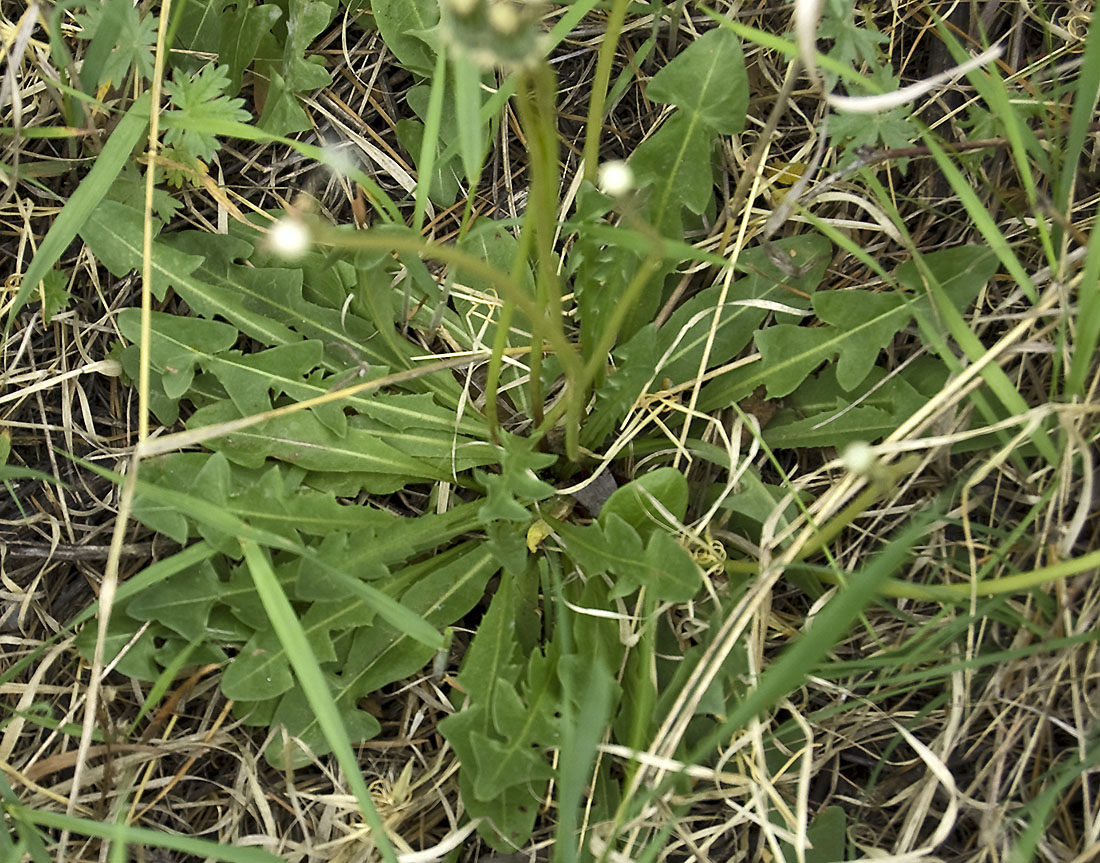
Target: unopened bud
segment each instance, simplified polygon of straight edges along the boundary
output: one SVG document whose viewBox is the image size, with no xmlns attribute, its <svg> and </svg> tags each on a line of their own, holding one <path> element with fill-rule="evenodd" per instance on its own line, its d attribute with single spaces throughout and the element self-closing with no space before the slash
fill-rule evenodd
<svg viewBox="0 0 1100 863">
<path fill-rule="evenodd" d="M 272 250 L 287 259 L 299 258 L 308 251 L 310 244 L 310 235 L 307 227 L 301 220 L 292 216 L 284 216 L 269 230 L 268 241 Z"/>
<path fill-rule="evenodd" d="M 513 34 L 518 28 L 520 24 L 520 17 L 518 13 L 509 2 L 498 2 L 491 5 L 488 15 L 490 26 L 498 33 L 505 36 Z"/>
<path fill-rule="evenodd" d="M 447 0 L 447 4 L 450 10 L 456 14 L 465 17 L 471 15 L 475 10 L 478 4 L 478 0 Z"/>
<path fill-rule="evenodd" d="M 634 177 L 632 169 L 624 160 L 612 160 L 602 164 L 598 171 L 598 186 L 601 192 L 611 197 L 621 197 L 634 188 Z"/>
<path fill-rule="evenodd" d="M 849 444 L 845 449 L 841 457 L 841 461 L 850 472 L 862 476 L 868 476 L 873 470 L 877 460 L 876 452 L 871 445 L 863 441 L 856 441 Z"/>
</svg>

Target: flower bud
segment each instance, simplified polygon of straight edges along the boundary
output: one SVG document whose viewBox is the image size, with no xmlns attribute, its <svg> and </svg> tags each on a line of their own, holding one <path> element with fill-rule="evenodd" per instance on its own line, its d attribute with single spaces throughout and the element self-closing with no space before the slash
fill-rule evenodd
<svg viewBox="0 0 1100 863">
<path fill-rule="evenodd" d="M 611 197 L 621 197 L 634 188 L 634 177 L 632 169 L 627 162 L 620 160 L 611 160 L 600 165 L 598 172 L 598 186 L 601 192 Z"/>
<path fill-rule="evenodd" d="M 272 226 L 268 234 L 268 243 L 271 249 L 276 253 L 287 259 L 295 259 L 304 255 L 308 250 L 311 242 L 309 231 L 304 222 L 293 216 L 284 216 Z"/>
<path fill-rule="evenodd" d="M 850 472 L 862 476 L 867 476 L 871 474 L 877 462 L 877 456 L 873 447 L 864 441 L 854 441 L 847 446 L 841 456 L 841 461 Z"/>
</svg>

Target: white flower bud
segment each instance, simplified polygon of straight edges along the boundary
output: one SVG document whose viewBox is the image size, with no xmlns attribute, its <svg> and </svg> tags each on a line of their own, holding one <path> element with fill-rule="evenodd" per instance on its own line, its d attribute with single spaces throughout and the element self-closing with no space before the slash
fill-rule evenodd
<svg viewBox="0 0 1100 863">
<path fill-rule="evenodd" d="M 490 6 L 488 16 L 490 25 L 498 34 L 506 36 L 513 34 L 520 26 L 520 16 L 509 2 L 497 2 Z"/>
<path fill-rule="evenodd" d="M 841 456 L 841 461 L 851 473 L 863 476 L 869 475 L 875 466 L 878 457 L 873 447 L 864 441 L 856 441 L 851 443 L 846 447 Z"/>
<path fill-rule="evenodd" d="M 288 259 L 299 258 L 307 252 L 310 245 L 310 235 L 307 227 L 301 220 L 292 216 L 284 216 L 270 230 L 268 236 L 268 242 L 271 249 L 278 254 Z"/>
<path fill-rule="evenodd" d="M 598 172 L 598 186 L 601 192 L 612 197 L 621 197 L 634 188 L 634 177 L 632 169 L 624 160 L 611 160 L 600 165 Z"/>
</svg>

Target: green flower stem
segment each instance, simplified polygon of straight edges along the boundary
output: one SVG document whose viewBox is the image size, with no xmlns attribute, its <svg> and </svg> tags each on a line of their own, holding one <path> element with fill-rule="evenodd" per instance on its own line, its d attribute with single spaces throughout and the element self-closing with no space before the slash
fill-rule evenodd
<svg viewBox="0 0 1100 863">
<path fill-rule="evenodd" d="M 582 399 L 562 398 L 546 414 L 535 434 L 540 436 L 548 431 L 563 414 L 567 414 L 567 428 L 580 428 L 580 413 L 574 414 L 573 409 L 578 402 L 583 403 L 583 397 L 599 373 L 601 365 L 605 363 L 607 355 L 613 346 L 622 324 L 637 298 L 655 272 L 659 269 L 662 259 L 659 254 L 652 254 L 643 263 L 633 277 L 614 309 L 600 340 L 577 380 L 575 392 L 582 394 Z"/>
<path fill-rule="evenodd" d="M 498 321 L 488 368 L 485 395 L 484 414 L 486 418 L 491 438 L 495 443 L 500 444 L 499 427 L 498 396 L 499 380 L 503 364 L 503 355 L 507 346 L 509 331 L 513 317 L 514 307 L 506 302 L 502 308 Z"/>
<path fill-rule="evenodd" d="M 541 357 L 545 330 L 554 327 L 561 329 L 561 296 L 553 256 L 554 220 L 557 207 L 559 182 L 556 131 L 554 127 L 554 75 L 547 65 L 539 64 L 524 76 L 518 89 L 516 103 L 520 119 L 526 136 L 530 162 L 530 185 L 526 210 L 534 212 L 533 224 L 537 256 L 536 279 L 536 302 L 550 320 L 536 320 L 532 335 L 529 391 L 533 418 L 537 426 L 543 419 L 543 397 L 541 383 Z"/>
<path fill-rule="evenodd" d="M 508 343 L 508 339 L 515 308 L 512 302 L 504 302 L 498 320 L 487 375 L 484 413 L 487 420 L 492 440 L 499 444 L 499 418 L 497 401 L 500 375 L 503 365 L 503 356 Z M 533 236 L 532 211 L 529 207 L 524 216 L 515 259 L 513 263 L 512 284 L 519 285 L 529 256 Z"/>
<path fill-rule="evenodd" d="M 562 298 L 553 246 L 556 214 L 559 203 L 558 191 L 560 184 L 557 133 L 554 121 L 556 114 L 556 81 L 549 64 L 542 63 L 526 73 L 517 89 L 517 108 L 526 137 L 530 160 L 531 181 L 527 209 L 533 212 L 534 239 L 537 253 L 536 284 L 536 302 L 543 314 L 533 319 L 529 391 L 533 419 L 537 427 L 544 427 L 541 361 L 544 340 L 554 346 L 556 342 L 567 342 L 564 330 Z M 571 345 L 567 353 L 555 348 L 567 384 L 559 402 L 565 410 L 565 446 L 567 457 L 575 461 L 579 456 L 579 427 L 584 405 L 583 366 L 579 356 Z"/>
<path fill-rule="evenodd" d="M 592 183 L 596 182 L 599 158 L 600 142 L 604 110 L 613 61 L 617 51 L 621 31 L 630 0 L 614 0 L 607 22 L 605 31 L 599 53 L 592 88 L 587 118 L 583 156 L 584 160 L 584 178 Z"/>
</svg>

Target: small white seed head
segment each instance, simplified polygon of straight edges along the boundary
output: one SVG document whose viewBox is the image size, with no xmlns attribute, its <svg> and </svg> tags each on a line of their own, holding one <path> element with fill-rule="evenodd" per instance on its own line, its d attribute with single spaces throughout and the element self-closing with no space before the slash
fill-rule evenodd
<svg viewBox="0 0 1100 863">
<path fill-rule="evenodd" d="M 611 160 L 600 165 L 598 172 L 598 186 L 601 192 L 612 197 L 622 197 L 634 188 L 634 177 L 633 172 L 629 164 L 621 160 Z"/>
<path fill-rule="evenodd" d="M 869 475 L 873 470 L 877 461 L 877 456 L 873 447 L 868 443 L 861 441 L 856 441 L 849 444 L 844 450 L 840 460 L 851 473 L 863 476 Z"/>
<path fill-rule="evenodd" d="M 268 242 L 271 249 L 282 257 L 293 260 L 302 256 L 309 250 L 311 240 L 308 228 L 301 220 L 293 216 L 284 216 L 270 230 L 268 236 Z"/>
</svg>

